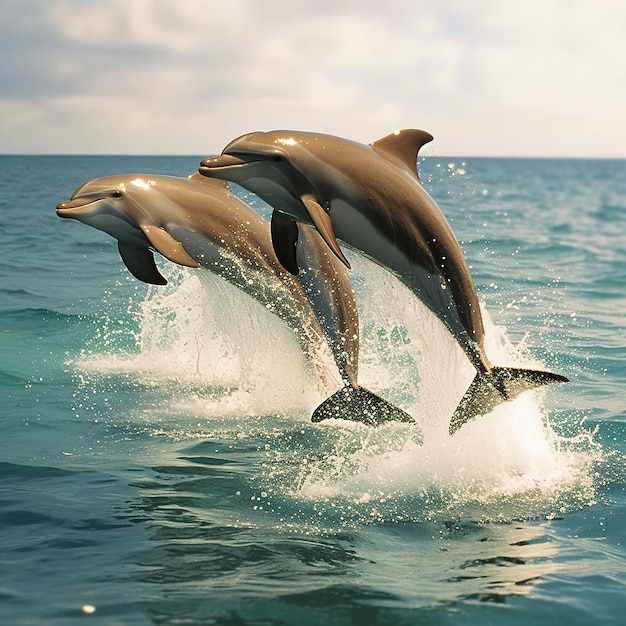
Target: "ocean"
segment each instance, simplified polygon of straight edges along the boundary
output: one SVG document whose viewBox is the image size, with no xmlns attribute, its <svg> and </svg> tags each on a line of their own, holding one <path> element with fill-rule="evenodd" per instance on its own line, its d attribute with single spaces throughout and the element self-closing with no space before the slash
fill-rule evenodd
<svg viewBox="0 0 626 626">
<path fill-rule="evenodd" d="M 201 156 L 0 156 L 0 579 L 0 625 L 336 624 L 512 624 L 622 624 L 626 603 L 626 161 L 425 157 L 420 163 L 421 181 L 446 215 L 466 254 L 485 313 L 488 355 L 498 364 L 539 366 L 568 376 L 571 382 L 523 394 L 447 436 L 447 421 L 472 377 L 472 367 L 446 331 L 392 275 L 354 254 L 349 255 L 361 322 L 360 382 L 410 413 L 418 422 L 372 428 L 353 422 L 310 423 L 311 412 L 337 381 L 330 361 L 325 376 L 314 378 L 289 330 L 270 312 L 205 269 L 188 269 L 158 260 L 168 286 L 149 286 L 135 280 L 124 267 L 112 237 L 72 220 L 59 220 L 54 209 L 88 178 L 113 174 L 140 173 L 186 175 L 196 170 Z M 265 217 L 270 211 L 259 199 L 238 188 L 234 189 Z"/>
</svg>

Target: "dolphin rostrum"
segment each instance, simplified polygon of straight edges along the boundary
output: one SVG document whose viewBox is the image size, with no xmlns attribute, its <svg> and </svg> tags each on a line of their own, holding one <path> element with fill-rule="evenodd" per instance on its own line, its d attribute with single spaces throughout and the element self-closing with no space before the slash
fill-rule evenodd
<svg viewBox="0 0 626 626">
<path fill-rule="evenodd" d="M 166 280 L 157 269 L 151 249 L 155 250 L 174 263 L 193 268 L 204 267 L 246 292 L 282 319 L 296 335 L 309 361 L 313 361 L 317 345 L 326 340 L 345 386 L 322 403 L 313 414 L 313 421 L 331 417 L 376 424 L 388 421 L 415 422 L 409 415 L 358 384 L 359 329 L 357 308 L 346 272 L 316 232 L 306 225 L 298 225 L 297 262 L 305 269 L 297 278 L 284 270 L 273 252 L 269 225 L 260 215 L 231 192 L 227 182 L 207 179 L 196 173 L 187 178 L 149 175 L 122 175 L 93 179 L 80 186 L 69 201 L 59 204 L 56 211 L 60 217 L 76 219 L 105 232 L 117 239 L 120 255 L 130 272 L 138 279 L 151 284 L 165 284 Z"/>
<path fill-rule="evenodd" d="M 272 231 L 275 251 L 283 266 L 293 273 L 299 272 L 293 249 L 299 232 L 281 213 L 298 221 L 314 225 L 335 255 L 349 268 L 337 239 L 389 269 L 432 311 L 454 336 L 478 373 L 452 416 L 449 431 L 451 435 L 466 422 L 526 390 L 547 384 L 565 382 L 567 378 L 550 372 L 493 366 L 485 353 L 483 321 L 475 288 L 461 248 L 442 212 L 421 185 L 417 170 L 417 159 L 420 148 L 433 139 L 426 131 L 410 129 L 396 132 L 368 145 L 328 135 L 295 131 L 255 132 L 241 136 L 227 145 L 220 156 L 203 160 L 198 171 L 205 176 L 233 181 L 257 194 L 274 208 Z"/>
</svg>

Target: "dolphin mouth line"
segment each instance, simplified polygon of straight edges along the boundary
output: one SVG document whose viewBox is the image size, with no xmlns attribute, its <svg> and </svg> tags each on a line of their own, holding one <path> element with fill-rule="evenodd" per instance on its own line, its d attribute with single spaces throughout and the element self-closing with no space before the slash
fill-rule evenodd
<svg viewBox="0 0 626 626">
<path fill-rule="evenodd" d="M 56 208 L 57 217 L 73 217 L 84 213 L 90 209 L 87 208 L 98 200 L 83 198 L 71 200 L 59 204 Z"/>
<path fill-rule="evenodd" d="M 130 217 L 122 212 L 113 212 L 106 210 L 100 211 L 97 203 L 104 198 L 87 199 L 89 198 L 78 198 L 66 202 L 60 203 L 56 209 L 57 216 L 63 218 L 72 218 L 81 221 L 88 217 L 100 215 L 111 215 L 116 217 L 127 223 L 132 227 L 138 230 L 141 230 L 137 223 Z"/>
<path fill-rule="evenodd" d="M 202 160 L 199 169 L 200 173 L 220 169 L 237 168 L 242 167 L 251 163 L 252 162 L 233 155 L 223 154 L 222 155 Z"/>
</svg>

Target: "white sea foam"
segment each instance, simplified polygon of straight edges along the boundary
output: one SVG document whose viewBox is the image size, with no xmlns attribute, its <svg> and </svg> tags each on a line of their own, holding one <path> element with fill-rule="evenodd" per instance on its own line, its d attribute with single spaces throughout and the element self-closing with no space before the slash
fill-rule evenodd
<svg viewBox="0 0 626 626">
<path fill-rule="evenodd" d="M 472 380 L 474 370 L 449 333 L 403 286 L 372 264 L 363 263 L 361 269 L 367 277 L 361 283 L 362 320 L 365 330 L 361 374 L 362 383 L 374 389 L 383 377 L 388 397 L 410 412 L 421 425 L 423 440 L 410 435 L 406 426 L 390 425 L 373 432 L 357 427 L 347 434 L 345 425 L 335 424 L 338 433 L 331 454 L 336 456 L 334 461 L 325 458 L 309 463 L 296 482 L 300 497 L 322 500 L 342 496 L 360 504 L 374 502 L 375 518 L 391 506 L 395 516 L 398 500 L 428 497 L 429 505 L 448 512 L 459 504 L 464 509 L 470 501 L 481 509 L 480 516 L 488 518 L 534 515 L 544 510 L 593 503 L 594 492 L 590 469 L 594 456 L 589 438 L 583 436 L 575 442 L 561 438 L 551 429 L 546 389 L 527 392 L 463 426 L 452 438 L 448 434 L 449 417 Z M 546 366 L 535 360 L 526 349 L 511 344 L 504 329 L 496 326 L 487 312 L 483 311 L 487 337 L 486 350 L 493 363 L 518 367 L 541 368 Z M 390 330 L 402 327 L 402 340 L 392 345 Z M 381 337 L 389 343 L 381 353 Z M 344 450 L 352 450 L 348 462 Z"/>
<path fill-rule="evenodd" d="M 92 370 L 126 373 L 167 390 L 162 416 L 188 415 L 207 424 L 232 418 L 232 437 L 259 438 L 259 422 L 248 417 L 275 415 L 280 432 L 305 426 L 304 437 L 290 450 L 280 449 L 289 439 L 268 440 L 265 478 L 272 488 L 297 500 L 323 503 L 338 497 L 370 511 L 371 518 L 402 518 L 417 507 L 433 513 L 473 503 L 481 509 L 476 515 L 492 518 L 532 515 L 547 508 L 567 506 L 572 497 L 561 498 L 559 494 L 572 494 L 577 506 L 594 498 L 589 469 L 592 459 L 586 441 L 577 446 L 557 436 L 550 425 L 550 412 L 545 404 L 549 390 L 530 391 L 463 426 L 452 438 L 448 434 L 449 418 L 475 373 L 461 349 L 435 317 L 398 281 L 373 263 L 354 258 L 353 282 L 360 308 L 362 333 L 360 383 L 400 406 L 415 418 L 418 426 L 391 424 L 374 430 L 357 423 L 331 421 L 314 426 L 307 420 L 315 406 L 338 387 L 338 376 L 329 354 L 321 351 L 315 367 L 308 363 L 293 333 L 272 313 L 221 279 L 204 271 L 170 273 L 170 286 L 151 289 L 138 309 L 137 351 L 86 356 L 81 365 Z M 504 329 L 496 327 L 485 310 L 488 356 L 498 365 L 542 367 L 525 349 L 511 345 Z M 158 432 L 168 431 L 161 418 Z M 502 499 L 507 500 L 507 514 L 502 511 Z"/>
<path fill-rule="evenodd" d="M 170 283 L 165 287 L 151 288 L 134 313 L 138 328 L 135 334 L 136 349 L 128 351 L 118 350 L 99 352 L 97 346 L 82 357 L 81 366 L 92 370 L 130 374 L 149 385 L 155 384 L 173 389 L 170 402 L 179 409 L 186 407 L 208 419 L 236 414 L 305 413 L 315 407 L 321 396 L 338 385 L 338 376 L 328 350 L 322 346 L 314 364 L 307 360 L 293 332 L 274 315 L 253 299 L 221 278 L 207 271 L 172 270 L 171 266 L 163 271 Z M 176 394 L 177 387 L 185 392 Z"/>
</svg>

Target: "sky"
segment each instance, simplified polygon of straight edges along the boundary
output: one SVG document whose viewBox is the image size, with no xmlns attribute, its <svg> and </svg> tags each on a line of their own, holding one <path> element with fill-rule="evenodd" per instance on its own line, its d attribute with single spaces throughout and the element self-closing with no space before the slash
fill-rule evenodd
<svg viewBox="0 0 626 626">
<path fill-rule="evenodd" d="M 400 128 L 422 128 L 435 136 L 426 153 L 431 155 L 626 158 L 626 1 L 619 0 L 0 0 L 0 153 L 53 154 L 216 154 L 235 137 L 256 130 L 291 129 L 330 133 L 368 144 Z"/>
</svg>

